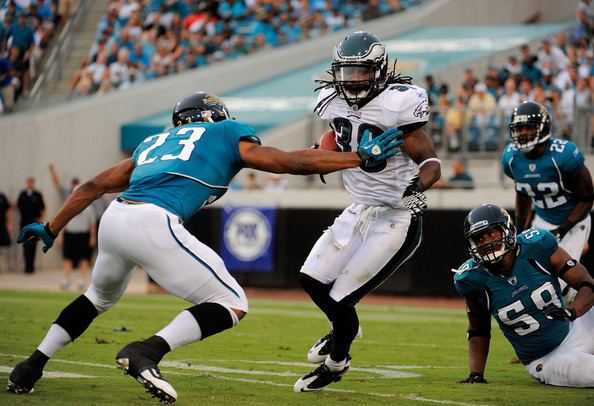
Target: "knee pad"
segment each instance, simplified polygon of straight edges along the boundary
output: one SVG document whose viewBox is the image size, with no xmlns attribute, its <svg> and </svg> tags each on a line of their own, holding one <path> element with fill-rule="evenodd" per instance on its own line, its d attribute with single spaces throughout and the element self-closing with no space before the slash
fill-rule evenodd
<svg viewBox="0 0 594 406">
<path fill-rule="evenodd" d="M 201 331 L 201 338 L 204 339 L 234 326 L 238 321 L 237 317 L 232 310 L 218 303 L 208 303 L 208 302 L 193 306 L 187 309 L 197 321 Z"/>
<path fill-rule="evenodd" d="M 98 311 L 87 297 L 82 295 L 77 298 L 65 308 L 62 311 L 54 323 L 59 325 L 68 333 L 72 341 L 79 337 L 88 327 L 96 316 L 98 315 Z"/>
</svg>

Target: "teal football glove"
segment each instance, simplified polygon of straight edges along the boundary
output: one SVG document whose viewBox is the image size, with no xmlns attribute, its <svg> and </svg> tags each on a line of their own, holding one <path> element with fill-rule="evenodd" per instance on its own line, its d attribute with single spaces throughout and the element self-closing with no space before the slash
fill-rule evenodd
<svg viewBox="0 0 594 406">
<path fill-rule="evenodd" d="M 385 160 L 390 157 L 399 152 L 399 148 L 403 143 L 402 137 L 404 133 L 396 128 L 393 128 L 386 131 L 375 138 L 371 138 L 371 133 L 369 130 L 365 130 L 361 141 L 358 148 L 357 153 L 363 162 L 376 162 Z"/>
<path fill-rule="evenodd" d="M 34 240 L 33 241 L 41 239 L 44 245 L 42 249 L 44 253 L 48 251 L 53 245 L 56 236 L 49 230 L 48 223 L 43 224 L 41 223 L 32 223 L 22 228 L 17 239 L 18 244 L 25 243 L 30 240 Z"/>
</svg>

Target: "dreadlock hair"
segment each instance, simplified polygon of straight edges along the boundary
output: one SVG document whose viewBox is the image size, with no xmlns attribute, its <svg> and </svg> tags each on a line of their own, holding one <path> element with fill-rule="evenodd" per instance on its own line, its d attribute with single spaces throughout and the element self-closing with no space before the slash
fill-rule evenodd
<svg viewBox="0 0 594 406">
<path fill-rule="evenodd" d="M 403 84 L 412 85 L 412 77 L 407 75 L 403 75 L 400 73 L 396 74 L 396 67 L 397 59 L 394 59 L 393 68 L 388 73 L 386 77 L 384 89 L 371 95 L 368 99 L 371 100 L 384 90 L 388 85 L 397 84 Z M 313 111 L 321 116 L 332 100 L 338 96 L 338 91 L 336 90 L 318 102 Z M 332 80 L 320 79 L 316 79 L 315 82 L 321 85 L 314 89 L 314 92 L 327 88 L 335 88 L 334 81 Z M 333 77 L 332 68 L 324 72 Z"/>
</svg>

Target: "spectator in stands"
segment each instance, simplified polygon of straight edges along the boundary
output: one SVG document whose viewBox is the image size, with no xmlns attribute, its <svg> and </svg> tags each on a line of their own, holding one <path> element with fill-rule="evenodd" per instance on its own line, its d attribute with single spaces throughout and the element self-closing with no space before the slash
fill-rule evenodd
<svg viewBox="0 0 594 406">
<path fill-rule="evenodd" d="M 525 101 L 532 100 L 533 96 L 532 92 L 533 88 L 532 80 L 530 78 L 524 77 L 520 82 L 519 88 L 520 98 L 522 102 Z"/>
<path fill-rule="evenodd" d="M 35 178 L 31 176 L 26 179 L 26 188 L 22 190 L 18 197 L 17 204 L 20 214 L 20 225 L 21 229 L 32 222 L 41 222 L 45 214 L 45 205 L 42 193 L 35 189 Z M 34 273 L 35 269 L 35 260 L 37 244 L 37 240 L 28 240 L 23 246 L 23 251 L 25 262 L 25 273 L 30 274 Z"/>
<path fill-rule="evenodd" d="M 425 87 L 427 91 L 429 99 L 430 106 L 432 106 L 437 105 L 438 99 L 440 93 L 440 89 L 435 82 L 433 75 L 429 74 L 424 77 L 425 83 Z"/>
<path fill-rule="evenodd" d="M 537 66 L 541 71 L 545 68 L 551 70 L 555 74 L 565 70 L 570 62 L 569 59 L 562 50 L 557 47 L 552 45 L 552 39 L 546 38 L 542 40 L 541 47 L 537 56 Z"/>
<path fill-rule="evenodd" d="M 432 187 L 447 189 L 474 189 L 474 182 L 473 178 L 467 171 L 466 167 L 464 163 L 461 159 L 454 159 L 452 162 L 453 175 L 447 179 L 439 179 Z"/>
<path fill-rule="evenodd" d="M 527 58 L 522 61 L 522 69 L 521 74 L 523 78 L 527 78 L 531 83 L 534 83 L 540 81 L 542 77 L 542 73 L 536 64 L 537 59 L 533 58 Z"/>
<path fill-rule="evenodd" d="M 287 189 L 288 183 L 285 177 L 280 174 L 272 174 L 267 177 L 265 185 L 264 190 L 270 192 L 281 192 Z"/>
<path fill-rule="evenodd" d="M 504 69 L 508 72 L 508 76 L 515 78 L 519 76 L 521 73 L 521 66 L 516 56 L 512 55 L 508 57 L 508 62 L 504 65 Z"/>
<path fill-rule="evenodd" d="M 572 63 L 564 70 L 559 73 L 555 78 L 553 84 L 559 89 L 564 92 L 575 87 L 577 85 L 577 81 L 579 77 L 578 73 L 578 69 L 579 65 L 576 63 Z"/>
<path fill-rule="evenodd" d="M 478 149 L 479 145 L 483 144 L 488 148 L 495 148 L 497 145 L 498 136 L 495 110 L 497 105 L 495 98 L 487 90 L 485 83 L 478 82 L 474 88 L 474 93 L 470 98 L 468 102 L 468 111 L 470 119 L 470 149 Z"/>
<path fill-rule="evenodd" d="M 18 94 L 28 94 L 30 78 L 29 70 L 33 48 L 35 44 L 34 39 L 34 31 L 28 24 L 27 16 L 22 12 L 18 17 L 18 23 L 11 26 L 8 31 L 7 36 L 11 40 L 11 44 L 9 48 L 9 60 L 12 65 L 20 74 L 22 82 Z"/>
<path fill-rule="evenodd" d="M 478 78 L 474 75 L 474 73 L 473 69 L 469 67 L 465 69 L 462 83 L 462 87 L 468 89 L 473 89 L 475 85 L 479 82 Z"/>
<path fill-rule="evenodd" d="M 594 13 L 591 6 L 591 0 L 580 0 L 578 3 L 576 15 L 577 21 L 573 31 L 572 38 L 574 44 L 579 44 L 581 40 L 586 40 L 588 44 L 592 41 L 592 37 L 594 33 Z"/>
<path fill-rule="evenodd" d="M 100 51 L 97 55 L 96 61 L 90 64 L 87 71 L 91 74 L 93 82 L 92 92 L 93 92 L 99 89 L 99 87 L 106 71 L 108 71 L 107 62 L 107 53 L 104 51 Z"/>
<path fill-rule="evenodd" d="M 256 174 L 257 173 L 251 172 L 247 173 L 246 182 L 244 189 L 249 190 L 261 190 L 262 188 L 258 181 Z"/>
<path fill-rule="evenodd" d="M 504 122 L 508 122 L 515 107 L 520 104 L 521 98 L 520 94 L 516 91 L 516 81 L 512 78 L 510 78 L 505 81 L 504 88 L 504 93 L 502 94 L 497 102 L 497 107 L 503 111 Z"/>
<path fill-rule="evenodd" d="M 123 48 L 118 51 L 117 61 L 109 65 L 109 72 L 111 85 L 115 88 L 124 89 L 129 88 L 131 79 L 128 66 L 129 52 L 127 48 Z"/>
<path fill-rule="evenodd" d="M 462 132 L 465 121 L 466 102 L 463 94 L 459 93 L 456 97 L 454 106 L 448 108 L 445 113 L 444 120 L 444 142 L 447 146 L 449 151 L 457 151 L 461 148 L 462 140 Z"/>
<path fill-rule="evenodd" d="M 15 87 L 13 82 L 12 67 L 8 58 L 1 54 L 0 55 L 0 100 L 2 103 L 4 112 L 7 113 L 11 112 L 13 108 L 15 100 Z"/>
</svg>

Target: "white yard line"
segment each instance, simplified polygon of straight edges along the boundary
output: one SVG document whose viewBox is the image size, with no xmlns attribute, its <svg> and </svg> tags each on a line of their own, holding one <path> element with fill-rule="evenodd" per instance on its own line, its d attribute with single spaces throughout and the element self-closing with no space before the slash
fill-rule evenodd
<svg viewBox="0 0 594 406">
<path fill-rule="evenodd" d="M 391 394 L 332 388 L 325 388 L 325 392 L 344 393 L 386 398 L 403 399 L 421 402 L 463 406 L 489 406 L 469 403 L 465 403 L 442 399 L 432 399 L 412 394 Z M 200 365 L 189 365 L 185 362 L 179 361 L 162 362 L 162 366 L 188 370 L 224 372 L 251 375 L 294 376 L 299 376 L 299 374 L 264 371 L 245 370 L 222 368 L 216 366 Z M 227 381 L 260 384 L 279 387 L 292 388 L 292 384 L 288 384 L 265 380 L 215 375 L 209 373 L 199 375 Z M 210 360 L 212 361 L 239 362 L 257 364 L 267 364 L 293 366 L 311 366 L 310 364 L 299 363 L 257 360 Z M 115 365 L 73 361 L 53 358 L 53 362 L 92 367 L 115 369 Z M 93 376 L 83 375 L 56 371 L 44 371 L 44 377 L 63 378 L 96 378 Z M 385 376 L 385 372 L 400 373 L 397 371 L 382 370 L 378 368 L 352 368 L 356 371 L 378 373 Z M 198 376 L 194 373 L 166 370 L 166 375 Z M 393 368 L 397 367 L 403 369 L 430 368 L 426 366 L 385 366 L 385 368 Z M 21 355 L 0 353 L 0 356 L 6 356 L 16 358 L 28 358 Z M 13 367 L 0 366 L 0 373 L 9 373 Z M 389 376 L 395 378 L 398 376 Z"/>
</svg>

